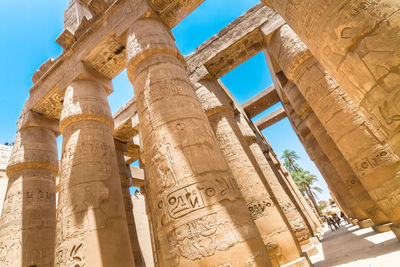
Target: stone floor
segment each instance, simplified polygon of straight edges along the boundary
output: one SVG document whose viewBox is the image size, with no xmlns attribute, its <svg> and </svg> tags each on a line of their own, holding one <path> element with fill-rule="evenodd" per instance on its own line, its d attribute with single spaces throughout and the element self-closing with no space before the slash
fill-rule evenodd
<svg viewBox="0 0 400 267">
<path fill-rule="evenodd" d="M 380 233 L 378 234 L 373 231 L 372 228 L 361 229 L 357 226 L 348 224 L 333 232 L 326 227 L 320 244 L 318 245 L 319 253 L 309 258 L 316 267 L 344 266 L 349 267 L 400 267 L 400 241 L 396 239 L 395 235 L 391 232 Z"/>
</svg>

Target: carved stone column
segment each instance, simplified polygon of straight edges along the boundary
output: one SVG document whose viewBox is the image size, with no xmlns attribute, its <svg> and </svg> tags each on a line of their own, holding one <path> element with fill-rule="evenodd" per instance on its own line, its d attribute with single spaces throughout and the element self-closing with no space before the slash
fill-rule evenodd
<svg viewBox="0 0 400 267">
<path fill-rule="evenodd" d="M 395 223 L 396 219 L 400 224 L 400 208 L 393 199 L 400 197 L 399 182 L 395 175 L 399 159 L 384 139 L 380 131 L 372 125 L 358 107 L 319 64 L 295 33 L 288 26 L 284 25 L 274 34 L 269 42 L 269 52 L 274 55 L 282 68 L 288 79 L 294 82 L 317 116 L 329 135 L 335 143 L 358 177 L 368 193 L 386 215 Z M 372 215 L 375 211 L 369 211 Z"/>
<path fill-rule="evenodd" d="M 20 267 L 31 266 L 50 267 L 54 265 L 54 246 L 56 223 L 55 177 L 58 170 L 58 161 L 56 139 L 56 135 L 58 131 L 58 122 L 41 116 L 33 112 L 29 111 L 23 115 L 19 122 L 19 128 L 7 169 L 8 183 L 2 215 L 0 221 L 0 266 Z"/>
<path fill-rule="evenodd" d="M 284 103 L 285 107 L 288 112 L 288 117 L 293 127 L 310 158 L 314 161 L 319 170 L 324 177 L 331 191 L 337 196 L 341 203 L 343 203 L 359 221 L 368 220 L 368 216 L 349 192 L 347 187 L 340 177 L 336 170 L 321 148 L 319 144 L 305 123 L 294 111 L 289 103 Z"/>
<path fill-rule="evenodd" d="M 293 180 L 290 174 L 284 167 L 279 160 L 273 150 L 270 147 L 264 151 L 263 151 L 264 155 L 269 163 L 280 183 L 284 189 L 290 192 L 289 196 L 290 196 L 297 209 L 302 212 L 302 216 L 304 220 L 307 224 L 309 228 L 311 233 L 315 235 L 319 233 L 321 226 L 320 222 L 311 209 L 296 185 Z M 274 169 L 272 166 L 275 166 L 275 171 Z M 263 146 L 260 146 L 262 149 L 263 150 Z"/>
<path fill-rule="evenodd" d="M 372 221 L 377 226 L 387 224 L 389 220 L 372 199 L 364 188 L 346 160 L 344 159 L 342 154 L 338 149 L 336 145 L 327 133 L 325 129 L 313 111 L 308 105 L 302 94 L 299 91 L 296 85 L 290 82 L 284 86 L 283 89 L 294 110 L 304 121 L 309 129 L 332 164 L 334 166 L 340 177 L 347 187 L 350 193 L 358 204 L 367 214 Z M 359 221 L 361 227 L 366 222 Z M 385 230 L 390 230 L 388 226 Z"/>
<path fill-rule="evenodd" d="M 131 175 L 129 166 L 127 166 L 125 162 L 124 153 L 127 149 L 127 145 L 126 144 L 116 140 L 114 140 L 117 159 L 120 178 L 121 184 L 123 201 L 126 215 L 129 234 L 133 257 L 134 257 L 135 267 L 143 267 L 144 265 L 143 258 L 138 238 L 133 210 L 133 207 L 131 195 L 129 189 L 131 185 Z"/>
<path fill-rule="evenodd" d="M 264 154 L 261 149 L 256 136 L 245 119 L 241 114 L 236 114 L 236 121 L 238 122 L 241 132 L 245 138 L 246 142 L 260 167 L 267 181 L 270 186 L 291 226 L 295 233 L 300 245 L 304 245 L 308 239 L 312 237 L 312 235 L 302 218 L 296 209 L 293 203 L 285 192 L 277 177 L 270 166 Z"/>
<path fill-rule="evenodd" d="M 399 156 L 400 150 L 399 132 L 400 126 L 400 89 L 400 75 L 398 71 L 400 64 L 400 29 L 399 25 L 400 17 L 400 4 L 398 0 L 361 0 L 349 1 L 335 0 L 331 1 L 309 0 L 298 1 L 284 0 L 263 0 L 264 3 L 269 3 L 276 9 L 299 36 L 322 65 L 339 83 L 356 104 L 361 106 L 368 118 L 386 133 L 385 140 Z M 380 192 L 374 193 L 382 204 L 393 210 L 391 218 L 398 224 L 400 216 L 400 210 L 398 206 L 399 196 L 392 193 L 390 188 L 399 188 L 399 183 L 393 183 L 389 181 L 380 187 Z M 376 158 L 380 161 L 379 151 L 367 156 L 367 165 Z M 392 177 L 399 175 L 399 165 L 393 165 L 390 172 Z M 390 196 L 389 199 L 380 195 Z"/>
<path fill-rule="evenodd" d="M 140 124 L 139 128 L 144 150 L 142 158 L 146 167 L 146 175 L 148 179 L 150 204 L 154 215 L 154 230 L 159 242 L 160 266 L 208 266 L 253 264 L 268 267 L 268 257 L 262 241 L 221 151 L 199 101 L 196 96 L 184 66 L 185 62 L 175 45 L 171 34 L 165 26 L 155 19 L 145 18 L 137 21 L 130 27 L 127 36 L 128 75 L 134 87 Z"/>
<path fill-rule="evenodd" d="M 135 266 L 131 248 L 121 189 L 120 179 L 113 137 L 113 121 L 107 98 L 105 89 L 96 77 L 91 76 L 74 80 L 66 89 L 61 117 L 60 126 L 63 136 L 63 145 L 60 172 L 60 189 L 57 215 L 56 266 L 124 266 L 128 267 Z"/>
<path fill-rule="evenodd" d="M 292 224 L 294 221 L 292 217 L 293 209 L 293 205 L 285 198 L 283 190 L 279 190 L 279 184 L 270 184 L 270 179 L 264 177 L 263 169 L 267 167 L 270 171 L 269 166 L 259 166 L 259 163 L 246 142 L 234 117 L 234 113 L 229 99 L 223 91 L 220 85 L 216 79 L 202 80 L 196 84 L 196 93 L 207 115 L 220 147 L 224 154 L 229 166 L 245 200 L 249 210 L 267 247 L 273 266 L 280 266 L 296 260 L 301 257 L 300 252 L 292 227 L 299 227 L 303 226 L 300 241 L 305 241 L 311 236 L 303 225 Z M 267 175 L 274 175 L 272 171 Z"/>
</svg>

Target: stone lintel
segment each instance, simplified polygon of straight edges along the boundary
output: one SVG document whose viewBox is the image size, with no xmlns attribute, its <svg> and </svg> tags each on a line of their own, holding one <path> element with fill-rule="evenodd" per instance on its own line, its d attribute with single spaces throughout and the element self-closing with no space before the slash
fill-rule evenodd
<svg viewBox="0 0 400 267">
<path fill-rule="evenodd" d="M 279 109 L 272 112 L 263 118 L 255 122 L 256 126 L 261 130 L 262 130 L 278 122 L 286 117 L 287 117 L 286 111 L 285 111 L 283 107 L 280 107 Z"/>
<path fill-rule="evenodd" d="M 272 85 L 263 91 L 242 104 L 242 107 L 250 119 L 251 118 L 252 118 L 280 101 L 275 89 L 275 85 Z"/>
<path fill-rule="evenodd" d="M 129 166 L 130 168 L 131 173 L 132 177 L 132 183 L 131 185 L 135 187 L 143 187 L 144 185 L 144 173 L 143 169 L 138 168 L 133 166 Z"/>
<path fill-rule="evenodd" d="M 160 18 L 169 28 L 173 28 L 175 26 L 201 4 L 205 0 L 165 0 L 161 1 L 157 0 L 149 0 L 149 2 L 152 7 L 154 11 Z"/>
<path fill-rule="evenodd" d="M 56 62 L 47 69 L 45 73 L 41 72 L 35 76 L 35 84 L 30 90 L 30 96 L 26 104 L 26 109 L 39 109 L 39 106 L 54 102 L 54 98 L 58 101 L 62 101 L 63 95 L 55 95 L 65 86 L 71 83 L 72 80 L 76 78 L 76 68 L 82 61 L 108 79 L 114 78 L 123 69 L 117 68 L 117 71 L 111 72 L 112 67 L 116 65 L 125 65 L 126 60 L 125 56 L 119 56 L 124 54 L 124 42 L 120 45 L 119 40 L 124 40 L 124 37 L 119 38 L 128 29 L 132 22 L 138 19 L 150 9 L 145 0 L 133 1 L 135 0 L 118 0 L 113 3 L 111 7 L 107 9 L 105 13 L 88 26 L 88 27 L 71 46 L 68 50 L 64 51 L 62 55 L 57 58 Z M 59 118 L 61 110 L 42 107 L 42 112 L 48 112 L 48 117 Z M 107 52 L 97 57 L 91 57 L 91 52 L 95 50 L 100 53 Z M 110 62 L 116 62 L 113 66 Z M 111 44 L 109 48 L 106 44 Z"/>
<path fill-rule="evenodd" d="M 208 73 L 204 70 L 204 66 L 213 77 L 219 78 L 248 59 L 264 49 L 264 35 L 259 28 L 262 24 L 266 29 L 268 24 L 271 32 L 278 28 L 284 23 L 281 17 L 273 10 L 261 4 L 258 4 L 239 17 L 222 30 L 216 35 L 213 36 L 201 45 L 192 53 L 185 57 L 188 65 L 188 70 L 191 77 L 195 77 L 199 80 Z"/>
<path fill-rule="evenodd" d="M 115 127 L 114 130 L 114 137 L 121 141 L 127 142 L 131 140 L 135 136 L 138 134 L 138 119 L 136 103 L 135 98 L 133 98 L 130 100 L 113 115 Z"/>
<path fill-rule="evenodd" d="M 31 110 L 28 111 L 22 114 L 17 124 L 19 130 L 28 127 L 44 127 L 49 129 L 53 131 L 56 135 L 56 136 L 60 135 L 59 125 L 59 121 L 55 119 L 49 118 L 43 115 Z"/>
</svg>

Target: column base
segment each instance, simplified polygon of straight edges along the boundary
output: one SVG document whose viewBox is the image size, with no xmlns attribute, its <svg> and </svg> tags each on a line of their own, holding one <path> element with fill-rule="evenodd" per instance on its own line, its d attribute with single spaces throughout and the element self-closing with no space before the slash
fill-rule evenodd
<svg viewBox="0 0 400 267">
<path fill-rule="evenodd" d="M 392 223 L 385 223 L 387 224 L 377 225 L 373 225 L 372 227 L 375 232 L 380 233 L 387 232 L 391 230 L 390 225 L 391 227 Z"/>
<path fill-rule="evenodd" d="M 350 222 L 355 226 L 359 225 L 356 223 L 358 223 L 358 219 L 350 219 Z"/>
<path fill-rule="evenodd" d="M 318 250 L 316 246 L 317 245 L 313 245 L 306 247 L 302 247 L 302 252 L 306 254 L 309 258 L 310 257 L 314 255 L 318 254 L 319 251 Z"/>
<path fill-rule="evenodd" d="M 400 226 L 399 226 L 392 224 L 389 226 L 391 231 L 395 234 L 398 239 L 400 240 Z"/>
<path fill-rule="evenodd" d="M 310 244 L 316 245 L 320 244 L 320 241 L 318 237 L 316 236 L 312 237 L 308 240 L 312 243 Z"/>
<path fill-rule="evenodd" d="M 374 224 L 371 219 L 364 219 L 366 220 L 358 221 L 358 223 L 359 227 L 363 229 L 363 228 L 367 228 L 373 226 Z"/>
<path fill-rule="evenodd" d="M 312 264 L 307 256 L 304 256 L 296 260 L 283 265 L 280 266 L 282 267 L 311 267 L 312 265 Z"/>
</svg>

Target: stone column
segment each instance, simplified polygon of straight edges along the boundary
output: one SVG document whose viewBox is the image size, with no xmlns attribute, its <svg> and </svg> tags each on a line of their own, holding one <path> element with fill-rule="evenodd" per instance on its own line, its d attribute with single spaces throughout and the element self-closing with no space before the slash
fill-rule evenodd
<svg viewBox="0 0 400 267">
<path fill-rule="evenodd" d="M 235 120 L 233 110 L 229 99 L 223 91 L 220 85 L 216 79 L 201 80 L 201 81 L 195 85 L 197 95 L 200 100 L 215 134 L 220 147 L 223 152 L 234 177 L 245 200 L 248 208 L 267 247 L 273 266 L 280 266 L 296 260 L 301 257 L 299 248 L 294 235 L 292 227 L 303 228 L 298 232 L 300 241 L 304 241 L 308 239 L 310 235 L 306 228 L 299 222 L 294 222 L 293 216 L 293 206 L 287 198 L 280 194 L 284 194 L 283 190 L 279 190 L 279 184 L 269 184 L 271 179 L 265 177 L 262 169 L 265 168 L 269 169 L 268 175 L 274 175 L 268 166 L 260 166 L 255 157 L 250 149 Z M 289 217 L 285 219 L 285 215 Z M 288 222 L 288 218 L 292 224 Z"/>
<path fill-rule="evenodd" d="M 272 37 L 269 43 L 269 52 L 275 56 L 287 77 L 296 84 L 298 88 L 311 107 L 322 124 L 345 158 L 349 163 L 368 193 L 392 222 L 400 222 L 400 207 L 395 200 L 399 197 L 399 182 L 395 175 L 399 159 L 386 142 L 380 131 L 372 125 L 358 107 L 319 64 L 299 38 L 286 24 L 280 28 Z"/>
<path fill-rule="evenodd" d="M 309 0 L 298 1 L 284 0 L 263 0 L 264 3 L 269 3 L 276 9 L 310 49 L 312 53 L 322 65 L 339 83 L 346 91 L 355 103 L 360 105 L 371 121 L 385 131 L 386 142 L 399 155 L 400 151 L 399 132 L 400 122 L 399 118 L 400 112 L 400 75 L 398 71 L 400 64 L 400 11 L 400 2 L 396 0 L 361 0 L 349 1 L 335 0 L 331 1 Z M 399 196 L 393 192 L 393 188 L 399 188 L 399 183 L 387 182 L 382 179 L 381 191 L 375 193 L 382 204 L 393 211 L 391 217 L 397 225 L 400 219 Z M 399 176 L 399 168 L 397 164 L 390 166 L 391 177 Z M 380 151 L 368 156 L 379 158 Z M 374 160 L 367 156 L 369 162 Z"/>
<path fill-rule="evenodd" d="M 344 158 L 342 154 L 338 149 L 336 145 L 327 133 L 325 129 L 313 111 L 308 105 L 302 94 L 299 91 L 296 85 L 290 82 L 283 87 L 285 94 L 290 102 L 293 109 L 304 121 L 324 152 L 325 153 L 347 187 L 350 193 L 376 226 L 386 224 L 390 221 L 386 216 L 377 206 L 375 201 L 373 201 L 348 163 Z M 364 226 L 368 225 L 368 222 L 359 221 L 360 226 Z M 387 226 L 386 230 L 390 230 Z"/>
<path fill-rule="evenodd" d="M 7 168 L 8 183 L 2 215 L 0 221 L 0 266 L 7 266 L 20 267 L 31 266 L 50 267 L 54 265 L 54 246 L 56 222 L 56 205 L 55 194 L 56 190 L 55 179 L 58 169 L 56 137 L 58 130 L 58 122 L 44 117 L 31 111 L 23 114 L 19 122 L 17 136 Z"/>
<path fill-rule="evenodd" d="M 273 171 L 260 147 L 256 136 L 246 120 L 241 113 L 236 115 L 236 120 L 240 128 L 240 130 L 245 139 L 245 140 L 261 169 L 263 174 L 277 199 L 284 213 L 296 235 L 297 239 L 301 245 L 308 243 L 307 240 L 312 237 L 312 235 L 306 224 L 297 210 L 296 207 L 284 190 L 277 177 Z"/>
<path fill-rule="evenodd" d="M 132 200 L 131 195 L 129 189 L 131 185 L 131 175 L 129 166 L 126 165 L 124 156 L 124 152 L 127 151 L 127 146 L 126 144 L 116 140 L 114 140 L 115 148 L 117 159 L 122 192 L 123 201 L 127 220 L 127 224 L 128 228 L 133 258 L 134 256 L 135 267 L 144 267 L 143 257 L 139 243 L 137 231 L 134 217 Z"/>
<path fill-rule="evenodd" d="M 146 175 L 148 179 L 150 204 L 154 214 L 154 230 L 159 242 L 160 266 L 208 266 L 253 264 L 268 267 L 268 257 L 262 241 L 221 151 L 199 101 L 196 96 L 185 69 L 185 62 L 174 43 L 172 35 L 164 25 L 152 18 L 144 18 L 135 22 L 130 28 L 127 35 L 128 76 L 134 87 L 140 124 L 139 128 L 144 150 L 142 158 L 146 167 Z"/>
<path fill-rule="evenodd" d="M 283 187 L 286 190 L 290 192 L 289 196 L 291 197 L 293 202 L 298 210 L 302 211 L 302 216 L 304 220 L 309 226 L 310 232 L 315 235 L 319 234 L 319 228 L 321 228 L 320 222 L 311 209 L 296 185 L 293 180 L 290 174 L 287 170 L 283 170 L 283 166 L 270 146 L 265 150 L 263 150 L 264 155 L 271 166 L 275 166 L 276 171 L 274 171 L 279 182 Z M 260 147 L 263 148 L 263 146 Z"/>
<path fill-rule="evenodd" d="M 113 121 L 107 98 L 105 89 L 99 78 L 92 76 L 75 79 L 66 89 L 60 124 L 60 128 L 63 135 L 63 145 L 60 172 L 60 189 L 57 215 L 56 266 L 124 266 L 128 267 L 135 266 L 131 248 L 121 189 L 120 179 L 113 137 Z"/>
<path fill-rule="evenodd" d="M 345 206 L 349 208 L 354 216 L 360 221 L 368 219 L 368 215 L 361 208 L 349 192 L 345 183 L 341 180 L 339 175 L 325 154 L 305 123 L 294 111 L 289 103 L 284 103 L 288 113 L 288 117 L 290 120 L 294 129 L 308 154 L 314 162 L 324 177 L 330 189 Z"/>
</svg>

